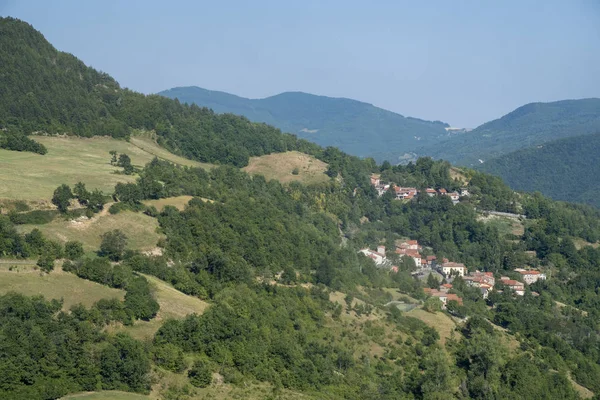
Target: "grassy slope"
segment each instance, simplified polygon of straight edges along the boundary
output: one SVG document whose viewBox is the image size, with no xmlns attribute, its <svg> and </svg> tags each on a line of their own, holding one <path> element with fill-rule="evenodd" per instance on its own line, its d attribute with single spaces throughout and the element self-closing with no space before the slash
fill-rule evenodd
<svg viewBox="0 0 600 400">
<path fill-rule="evenodd" d="M 165 206 L 173 206 L 181 211 L 185 209 L 185 207 L 194 196 L 177 196 L 175 197 L 171 197 L 162 199 L 154 200 L 147 200 L 142 203 L 148 206 L 152 206 L 156 207 L 158 211 L 162 211 Z"/>
<path fill-rule="evenodd" d="M 243 169 L 249 173 L 263 175 L 267 180 L 276 179 L 283 183 L 287 183 L 293 181 L 299 181 L 305 184 L 309 184 L 325 182 L 330 178 L 325 173 L 327 168 L 327 164 L 311 156 L 295 151 L 273 154 L 257 157 L 252 157 L 248 166 Z M 300 174 L 296 175 L 291 174 L 294 168 L 298 168 Z"/>
<path fill-rule="evenodd" d="M 109 151 L 115 150 L 119 153 L 125 153 L 130 156 L 134 165 L 143 166 L 157 156 L 175 163 L 191 166 L 209 167 L 209 164 L 204 164 L 185 159 L 172 154 L 158 146 L 147 136 L 133 137 L 131 143 L 106 137 L 85 138 L 69 137 L 39 137 L 33 138 L 47 147 L 48 153 L 44 156 L 27 152 L 17 152 L 0 149 L 0 198 L 28 200 L 50 199 L 55 188 L 64 183 L 73 185 L 79 181 L 84 182 L 89 190 L 97 188 L 106 193 L 112 192 L 117 182 L 132 182 L 136 177 L 116 174 L 121 168 L 110 165 Z"/>
<path fill-rule="evenodd" d="M 162 236 L 157 232 L 158 224 L 157 220 L 142 213 L 124 212 L 114 215 L 108 214 L 106 206 L 102 213 L 89 220 L 84 217 L 80 220 L 68 221 L 59 218 L 47 224 L 41 225 L 22 225 L 16 226 L 21 233 L 29 232 L 37 227 L 46 237 L 64 242 L 77 240 L 83 243 L 85 252 L 95 251 L 99 248 L 101 241 L 101 234 L 116 229 L 123 231 L 128 238 L 128 248 L 138 250 L 152 250 Z"/>
<path fill-rule="evenodd" d="M 27 295 L 41 295 L 48 299 L 64 299 L 63 309 L 67 310 L 74 304 L 81 303 L 88 307 L 102 298 L 116 298 L 123 299 L 125 292 L 117 289 L 113 289 L 103 285 L 79 278 L 72 274 L 63 272 L 59 267 L 49 274 L 44 274 L 30 266 L 20 265 L 12 271 L 9 270 L 10 265 L 2 264 L 0 267 L 0 294 L 4 294 L 10 291 L 13 291 Z"/>
<path fill-rule="evenodd" d="M 144 275 L 152 285 L 157 300 L 160 306 L 159 314 L 152 320 L 147 322 L 143 321 L 137 321 L 132 327 L 112 327 L 111 330 L 122 330 L 130 333 L 133 337 L 143 340 L 151 340 L 155 333 L 167 319 L 179 319 L 193 313 L 202 314 L 209 304 L 197 298 L 185 294 L 175 289 L 169 284 L 153 276 Z"/>
<path fill-rule="evenodd" d="M 119 391 L 104 391 L 102 392 L 89 392 L 71 395 L 63 397 L 62 399 L 65 400 L 83 399 L 88 400 L 137 400 L 148 399 L 151 397 L 143 395 L 132 393 L 123 392 Z"/>
</svg>

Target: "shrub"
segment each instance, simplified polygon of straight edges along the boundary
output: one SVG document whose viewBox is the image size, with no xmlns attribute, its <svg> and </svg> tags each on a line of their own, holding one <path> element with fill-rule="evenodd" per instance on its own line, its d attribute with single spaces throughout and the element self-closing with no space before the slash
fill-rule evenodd
<svg viewBox="0 0 600 400">
<path fill-rule="evenodd" d="M 195 362 L 192 368 L 188 371 L 188 375 L 191 384 L 197 387 L 204 388 L 209 386 L 212 382 L 212 372 L 207 361 L 200 360 Z"/>
</svg>

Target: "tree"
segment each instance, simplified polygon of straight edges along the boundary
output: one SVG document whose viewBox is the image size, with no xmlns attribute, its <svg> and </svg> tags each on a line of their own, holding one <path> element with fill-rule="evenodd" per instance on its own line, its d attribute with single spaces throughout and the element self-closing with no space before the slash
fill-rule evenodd
<svg viewBox="0 0 600 400">
<path fill-rule="evenodd" d="M 208 362 L 201 360 L 195 362 L 192 368 L 188 371 L 188 375 L 191 384 L 197 387 L 204 388 L 209 386 L 212 382 L 212 372 L 210 369 Z"/>
<path fill-rule="evenodd" d="M 52 203 L 58 208 L 59 212 L 64 213 L 68 212 L 68 207 L 70 203 L 70 200 L 74 197 L 70 187 L 65 184 L 60 185 L 54 192 L 52 199 Z"/>
<path fill-rule="evenodd" d="M 117 162 L 117 152 L 116 150 L 112 150 L 108 152 L 111 156 L 111 162 L 110 160 L 111 165 L 115 165 Z"/>
<path fill-rule="evenodd" d="M 79 182 L 74 186 L 73 193 L 74 195 L 82 206 L 88 203 L 90 195 L 90 193 L 86 188 L 84 183 L 80 182 Z"/>
<path fill-rule="evenodd" d="M 440 283 L 432 273 L 431 272 L 428 276 L 427 281 L 427 286 L 430 288 L 435 289 L 439 287 Z"/>
<path fill-rule="evenodd" d="M 48 273 L 54 269 L 54 259 L 50 254 L 46 254 L 41 256 L 38 260 L 36 264 L 42 270 L 47 273 Z"/>
<path fill-rule="evenodd" d="M 105 256 L 114 261 L 120 260 L 127 245 L 127 236 L 120 230 L 117 229 L 107 232 L 102 235 L 102 241 L 100 247 L 100 255 Z"/>
<path fill-rule="evenodd" d="M 76 260 L 82 257 L 84 254 L 83 246 L 81 242 L 75 241 L 70 241 L 65 244 L 65 256 L 70 260 Z"/>
<path fill-rule="evenodd" d="M 124 173 L 128 175 L 133 174 L 134 170 L 133 166 L 132 166 L 130 157 L 126 154 L 120 154 L 118 160 L 117 165 L 123 168 L 124 169 Z"/>
<path fill-rule="evenodd" d="M 423 307 L 424 311 L 433 312 L 431 313 L 436 312 L 441 310 L 442 303 L 441 302 L 439 298 L 435 297 L 430 297 L 424 302 Z"/>
</svg>

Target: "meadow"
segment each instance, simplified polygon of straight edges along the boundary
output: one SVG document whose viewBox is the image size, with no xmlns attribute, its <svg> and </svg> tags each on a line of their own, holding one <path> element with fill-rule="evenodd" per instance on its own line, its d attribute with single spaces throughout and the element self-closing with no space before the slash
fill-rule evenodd
<svg viewBox="0 0 600 400">
<path fill-rule="evenodd" d="M 0 149 L 0 199 L 17 199 L 31 201 L 51 199 L 53 191 L 61 184 L 65 183 L 71 186 L 80 181 L 86 184 L 88 190 L 99 189 L 106 193 L 111 193 L 118 182 L 132 182 L 136 179 L 135 175 L 128 176 L 120 173 L 122 168 L 111 165 L 109 151 L 114 150 L 129 155 L 134 166 L 141 167 L 156 157 L 182 165 L 209 168 L 211 164 L 203 164 L 177 156 L 158 146 L 149 136 L 133 136 L 129 142 L 106 137 L 82 138 L 77 137 L 37 136 L 34 139 L 47 147 L 48 153 L 44 155 Z"/>
<path fill-rule="evenodd" d="M 324 173 L 327 169 L 327 164 L 309 155 L 295 151 L 289 151 L 291 152 L 271 154 L 258 157 L 250 157 L 249 165 L 242 169 L 251 174 L 258 175 L 262 175 L 268 180 L 276 179 L 283 183 L 288 183 L 294 181 L 298 181 L 307 184 L 313 184 L 325 182 L 330 178 Z M 294 169 L 297 169 L 298 174 L 293 174 Z"/>
</svg>

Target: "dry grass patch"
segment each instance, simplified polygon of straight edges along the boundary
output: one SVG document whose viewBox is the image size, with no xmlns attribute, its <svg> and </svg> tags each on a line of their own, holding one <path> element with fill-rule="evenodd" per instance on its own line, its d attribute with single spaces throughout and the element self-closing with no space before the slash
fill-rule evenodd
<svg viewBox="0 0 600 400">
<path fill-rule="evenodd" d="M 149 200 L 142 202 L 148 206 L 153 206 L 160 212 L 167 206 L 175 206 L 178 210 L 183 211 L 185 207 L 194 196 L 178 196 L 176 197 L 172 197 L 155 200 Z"/>
<path fill-rule="evenodd" d="M 456 323 L 447 315 L 441 312 L 430 313 L 420 308 L 417 308 L 405 313 L 405 315 L 419 319 L 428 325 L 436 329 L 440 336 L 440 341 L 443 346 L 446 341 L 456 329 Z"/>
<path fill-rule="evenodd" d="M 153 276 L 142 274 L 149 282 L 152 288 L 157 301 L 160 305 L 160 309 L 156 317 L 150 321 L 136 321 L 133 326 L 123 327 L 125 326 L 112 327 L 112 330 L 122 330 L 127 332 L 137 339 L 144 340 L 151 340 L 156 332 L 166 319 L 181 319 L 190 314 L 202 314 L 210 304 L 192 296 L 187 295 L 177 290 L 167 283 Z"/>
<path fill-rule="evenodd" d="M 29 296 L 41 295 L 48 299 L 64 299 L 63 309 L 68 310 L 72 306 L 79 303 L 89 307 L 101 299 L 117 298 L 123 301 L 125 293 L 123 290 L 115 289 L 77 277 L 73 274 L 64 272 L 58 267 L 49 274 L 42 273 L 31 266 L 19 265 L 10 272 L 9 265 L 1 264 L 0 269 L 0 295 L 12 291 Z"/>
<path fill-rule="evenodd" d="M 143 251 L 154 249 L 157 243 L 163 236 L 157 232 L 158 224 L 157 220 L 144 214 L 125 211 L 114 215 L 103 212 L 101 216 L 96 216 L 90 220 L 85 217 L 68 221 L 60 218 L 43 225 L 21 225 L 16 227 L 20 233 L 25 233 L 37 228 L 47 237 L 61 242 L 74 241 L 79 241 L 83 243 L 85 251 L 89 252 L 98 250 L 101 243 L 101 234 L 119 228 L 128 238 L 128 248 Z"/>
<path fill-rule="evenodd" d="M 288 183 L 294 181 L 299 181 L 305 184 L 310 184 L 326 182 L 330 178 L 324 173 L 327 169 L 327 164 L 309 155 L 295 151 L 289 151 L 291 152 L 271 154 L 258 157 L 251 157 L 248 166 L 244 168 L 244 171 L 256 175 L 262 175 L 268 180 L 276 179 L 283 183 Z M 294 175 L 292 172 L 297 169 L 298 174 Z"/>
</svg>

